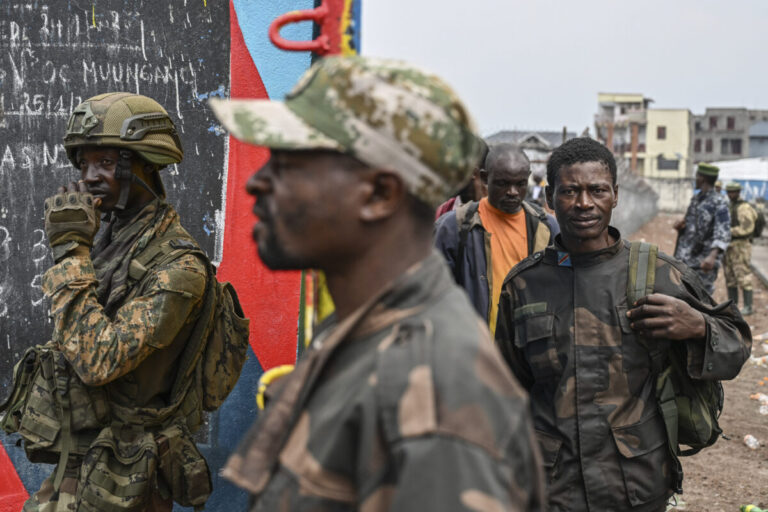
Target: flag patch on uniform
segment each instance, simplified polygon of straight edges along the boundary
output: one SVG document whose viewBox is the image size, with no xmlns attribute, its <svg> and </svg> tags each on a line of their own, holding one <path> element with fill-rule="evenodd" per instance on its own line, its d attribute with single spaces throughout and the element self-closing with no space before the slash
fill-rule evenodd
<svg viewBox="0 0 768 512">
<path fill-rule="evenodd" d="M 558 266 L 571 267 L 572 267 L 570 255 L 569 253 L 565 252 L 558 251 Z"/>
</svg>

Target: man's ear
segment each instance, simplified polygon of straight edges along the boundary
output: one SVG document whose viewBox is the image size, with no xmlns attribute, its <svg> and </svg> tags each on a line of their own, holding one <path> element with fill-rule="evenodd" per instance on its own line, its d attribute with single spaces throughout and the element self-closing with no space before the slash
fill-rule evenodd
<svg viewBox="0 0 768 512">
<path fill-rule="evenodd" d="M 479 176 L 482 182 L 487 186 L 488 182 L 488 171 L 485 169 L 481 168 L 480 170 L 479 168 Z"/>
<path fill-rule="evenodd" d="M 545 194 L 546 200 L 548 207 L 552 210 L 554 210 L 554 202 L 553 198 L 554 188 L 552 185 L 547 185 L 545 188 Z"/>
<path fill-rule="evenodd" d="M 612 208 L 615 208 L 617 205 L 618 200 L 619 196 L 619 187 L 618 183 L 613 186 L 614 190 L 614 199 L 613 203 Z"/>
<path fill-rule="evenodd" d="M 365 222 L 376 222 L 392 216 L 404 203 L 407 193 L 404 182 L 399 176 L 389 171 L 375 170 L 364 180 L 364 196 L 359 212 L 359 218 Z"/>
</svg>

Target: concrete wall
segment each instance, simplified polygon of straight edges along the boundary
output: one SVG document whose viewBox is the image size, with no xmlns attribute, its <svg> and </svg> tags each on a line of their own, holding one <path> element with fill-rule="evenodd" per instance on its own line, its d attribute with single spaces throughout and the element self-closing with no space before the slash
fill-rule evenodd
<svg viewBox="0 0 768 512">
<path fill-rule="evenodd" d="M 658 196 L 658 207 L 659 211 L 668 212 L 685 212 L 693 194 L 693 178 L 651 178 L 646 181 Z"/>
<path fill-rule="evenodd" d="M 612 225 L 618 228 L 624 237 L 628 237 L 643 225 L 654 218 L 658 212 L 657 201 L 658 197 L 656 193 L 646 180 L 639 176 L 630 172 L 628 161 L 623 159 L 617 159 L 619 192 L 619 200 L 612 216 Z"/>
</svg>

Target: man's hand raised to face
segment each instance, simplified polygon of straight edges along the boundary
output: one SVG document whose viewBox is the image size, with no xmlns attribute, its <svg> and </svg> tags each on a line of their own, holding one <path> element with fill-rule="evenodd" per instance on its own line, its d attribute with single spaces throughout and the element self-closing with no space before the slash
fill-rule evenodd
<svg viewBox="0 0 768 512">
<path fill-rule="evenodd" d="M 664 338 L 674 340 L 701 339 L 706 336 L 706 321 L 702 313 L 698 311 L 685 302 L 672 296 L 655 293 L 639 299 L 627 313 L 631 322 L 630 326 L 635 330 L 650 338 Z"/>
<path fill-rule="evenodd" d="M 54 258 L 56 262 L 79 245 L 90 247 L 99 226 L 99 217 L 96 210 L 100 205 L 100 199 L 96 199 L 88 192 L 84 183 L 80 181 L 59 187 L 58 193 L 45 201 L 45 230 L 54 254 Z"/>
</svg>

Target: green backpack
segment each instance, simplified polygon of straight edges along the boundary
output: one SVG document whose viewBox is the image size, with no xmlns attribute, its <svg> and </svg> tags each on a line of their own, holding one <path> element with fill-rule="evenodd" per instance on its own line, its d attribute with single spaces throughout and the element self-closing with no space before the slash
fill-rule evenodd
<svg viewBox="0 0 768 512">
<path fill-rule="evenodd" d="M 724 399 L 723 388 L 720 381 L 692 379 L 687 372 L 686 356 L 680 345 L 670 345 L 665 358 L 660 349 L 646 339 L 638 339 L 649 350 L 652 361 L 665 361 L 661 366 L 653 369 L 657 373 L 656 394 L 659 410 L 665 423 L 669 447 L 677 466 L 677 488 L 681 493 L 682 468 L 677 457 L 696 454 L 702 449 L 715 443 L 722 431 L 718 424 L 718 419 L 722 411 Z M 631 242 L 627 291 L 627 303 L 629 308 L 638 299 L 653 292 L 655 281 L 655 271 L 658 247 L 644 242 Z M 681 445 L 689 447 L 684 450 Z"/>
</svg>

